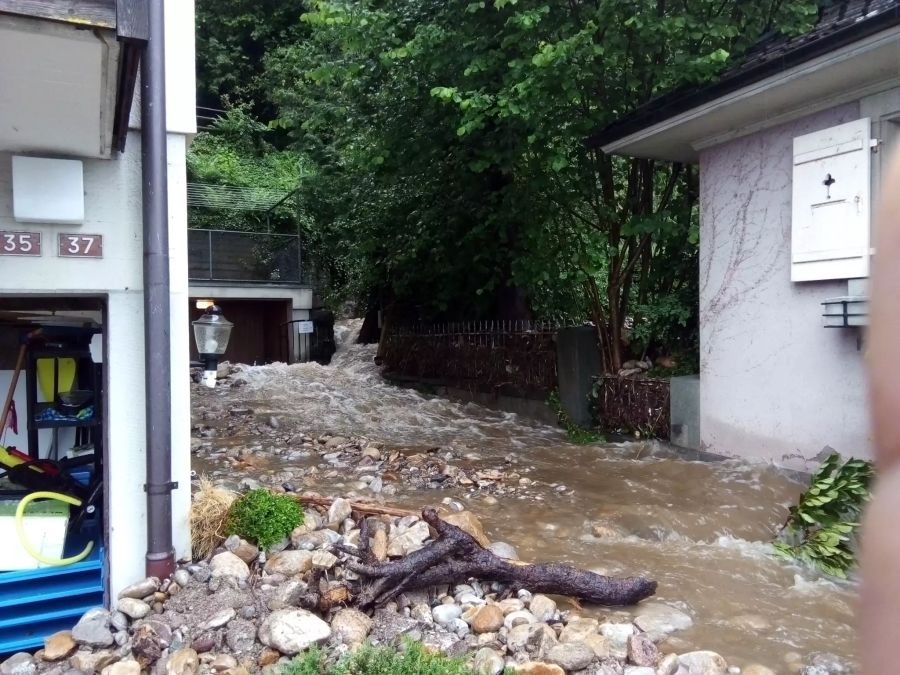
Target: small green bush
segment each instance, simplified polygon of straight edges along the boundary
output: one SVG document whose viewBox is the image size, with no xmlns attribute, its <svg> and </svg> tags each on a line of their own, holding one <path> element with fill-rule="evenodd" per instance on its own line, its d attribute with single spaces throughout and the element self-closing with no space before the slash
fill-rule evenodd
<svg viewBox="0 0 900 675">
<path fill-rule="evenodd" d="M 562 405 L 558 390 L 553 390 L 547 398 L 547 404 L 556 415 L 559 425 L 565 429 L 567 438 L 572 443 L 579 445 L 584 445 L 605 442 L 606 439 L 604 435 L 592 429 L 583 427 L 575 423 L 569 416 L 564 409 Z"/>
<path fill-rule="evenodd" d="M 254 543 L 264 550 L 290 534 L 292 530 L 303 523 L 303 513 L 298 503 L 288 496 L 274 494 L 264 489 L 255 489 L 243 495 L 235 501 L 230 510 L 227 530 L 228 534 L 236 534 Z"/>
<path fill-rule="evenodd" d="M 391 648 L 365 645 L 354 653 L 347 656 L 331 667 L 326 666 L 326 654 L 321 650 L 313 649 L 297 657 L 280 671 L 280 675 L 474 675 L 473 671 L 466 666 L 464 660 L 429 653 L 419 643 L 408 641 L 402 650 Z"/>
</svg>

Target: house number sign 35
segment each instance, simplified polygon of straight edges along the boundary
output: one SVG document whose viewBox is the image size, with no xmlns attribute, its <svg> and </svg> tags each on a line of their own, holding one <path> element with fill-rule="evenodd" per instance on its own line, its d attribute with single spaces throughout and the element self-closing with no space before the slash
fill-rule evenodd
<svg viewBox="0 0 900 675">
<path fill-rule="evenodd" d="M 60 233 L 58 236 L 58 255 L 61 257 L 78 257 L 99 258 L 103 258 L 103 246 L 102 235 L 96 234 L 76 234 Z"/>
<path fill-rule="evenodd" d="M 37 232 L 5 231 L 0 231 L 0 255 L 31 256 L 41 256 L 41 233 Z"/>
</svg>

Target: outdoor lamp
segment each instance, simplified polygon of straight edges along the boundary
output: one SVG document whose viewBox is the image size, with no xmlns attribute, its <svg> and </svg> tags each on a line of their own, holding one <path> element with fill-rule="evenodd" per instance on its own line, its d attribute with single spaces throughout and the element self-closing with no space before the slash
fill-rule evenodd
<svg viewBox="0 0 900 675">
<path fill-rule="evenodd" d="M 210 388 L 214 388 L 216 383 L 218 360 L 225 353 L 230 336 L 233 324 L 225 318 L 218 306 L 213 304 L 207 308 L 200 318 L 192 322 L 196 346 L 200 357 L 204 362 L 203 384 Z"/>
</svg>

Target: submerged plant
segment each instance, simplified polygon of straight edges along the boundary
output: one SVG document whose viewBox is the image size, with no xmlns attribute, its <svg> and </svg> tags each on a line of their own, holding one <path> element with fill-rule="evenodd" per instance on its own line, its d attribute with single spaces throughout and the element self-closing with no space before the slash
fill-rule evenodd
<svg viewBox="0 0 900 675">
<path fill-rule="evenodd" d="M 798 559 L 809 564 L 829 575 L 845 578 L 856 562 L 854 533 L 858 529 L 860 511 L 869 498 L 873 469 L 871 462 L 852 458 L 842 463 L 840 455 L 835 452 L 828 457 L 812 478 L 810 486 L 801 496 L 797 505 L 791 507 L 789 517 L 774 545 L 776 552 L 783 557 Z"/>
<path fill-rule="evenodd" d="M 227 529 L 228 534 L 236 534 L 255 543 L 262 549 L 266 549 L 289 535 L 292 530 L 303 523 L 303 513 L 299 504 L 289 496 L 274 494 L 265 489 L 255 489 L 243 495 L 234 502 L 229 513 Z"/>
<path fill-rule="evenodd" d="M 602 442 L 606 440 L 602 434 L 592 429 L 583 427 L 573 421 L 563 407 L 559 395 L 558 390 L 554 390 L 550 394 L 547 400 L 547 405 L 553 410 L 557 417 L 558 424 L 565 429 L 567 438 L 570 442 L 581 445 Z"/>
</svg>

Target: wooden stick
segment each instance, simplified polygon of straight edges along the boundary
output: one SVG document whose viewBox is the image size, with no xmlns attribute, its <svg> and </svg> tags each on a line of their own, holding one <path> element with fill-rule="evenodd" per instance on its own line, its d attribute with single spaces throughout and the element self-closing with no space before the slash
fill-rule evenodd
<svg viewBox="0 0 900 675">
<path fill-rule="evenodd" d="M 418 512 L 414 511 L 368 503 L 358 502 L 351 502 L 351 507 L 352 511 L 365 515 L 385 515 L 397 517 L 404 517 L 412 515 L 419 516 Z M 299 503 L 304 504 L 326 507 L 330 507 L 335 498 L 324 497 L 311 495 L 300 495 L 292 494 L 291 497 Z"/>
<path fill-rule="evenodd" d="M 5 431 L 9 412 L 11 408 L 19 376 L 25 360 L 27 346 L 24 343 L 20 348 L 15 368 L 8 393 L 3 407 L 2 416 L 0 419 L 0 437 L 2 437 L 4 431 Z"/>
</svg>

